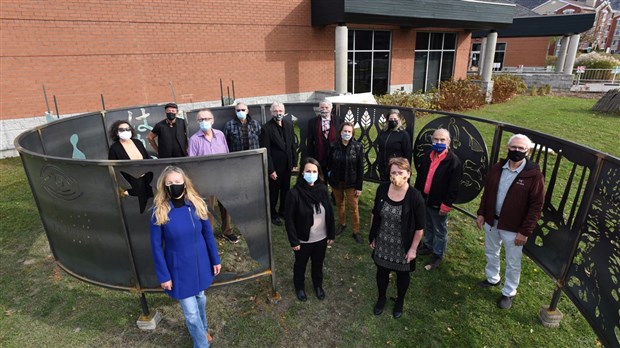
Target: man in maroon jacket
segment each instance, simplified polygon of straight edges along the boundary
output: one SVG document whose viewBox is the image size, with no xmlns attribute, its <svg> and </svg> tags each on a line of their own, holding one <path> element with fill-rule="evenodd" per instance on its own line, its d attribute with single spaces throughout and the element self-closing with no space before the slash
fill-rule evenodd
<svg viewBox="0 0 620 348">
<path fill-rule="evenodd" d="M 493 166 L 487 175 L 484 189 L 477 215 L 477 226 L 485 230 L 486 279 L 476 284 L 479 288 L 485 288 L 500 285 L 500 246 L 504 244 L 506 259 L 505 279 L 502 294 L 497 303 L 499 308 L 506 309 L 511 308 L 513 299 L 516 295 L 520 277 L 522 249 L 528 238 L 533 232 L 540 217 L 544 201 L 544 178 L 537 164 L 525 158 L 532 147 L 532 142 L 526 135 L 516 134 L 509 139 L 507 148 L 508 152 L 508 159 L 501 161 Z"/>
</svg>

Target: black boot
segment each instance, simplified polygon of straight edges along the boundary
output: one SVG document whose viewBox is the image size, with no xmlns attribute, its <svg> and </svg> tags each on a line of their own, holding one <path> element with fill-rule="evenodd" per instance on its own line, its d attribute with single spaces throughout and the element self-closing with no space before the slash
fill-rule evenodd
<svg viewBox="0 0 620 348">
<path fill-rule="evenodd" d="M 386 302 L 386 298 L 384 296 L 383 298 L 379 297 L 374 307 L 373 311 L 374 315 L 378 315 L 382 314 Z"/>
<path fill-rule="evenodd" d="M 393 313 L 393 317 L 396 319 L 400 318 L 402 315 L 404 302 L 404 298 L 397 298 L 394 306 Z"/>
</svg>

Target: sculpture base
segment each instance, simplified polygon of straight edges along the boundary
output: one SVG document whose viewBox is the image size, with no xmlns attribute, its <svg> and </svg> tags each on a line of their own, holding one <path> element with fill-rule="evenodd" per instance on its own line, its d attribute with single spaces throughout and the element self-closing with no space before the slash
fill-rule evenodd
<svg viewBox="0 0 620 348">
<path fill-rule="evenodd" d="M 562 312 L 558 309 L 553 310 L 549 310 L 549 305 L 543 305 L 539 313 L 539 318 L 543 326 L 551 328 L 558 328 L 563 317 Z"/>
<path fill-rule="evenodd" d="M 161 320 L 161 315 L 157 310 L 156 312 L 149 315 L 148 316 L 142 315 L 139 317 L 136 323 L 139 329 L 144 330 L 154 330 L 157 326 L 157 325 Z"/>
<path fill-rule="evenodd" d="M 274 304 L 275 304 L 279 303 L 282 298 L 280 294 L 276 291 L 276 292 L 271 294 L 268 298 L 269 303 Z"/>
</svg>

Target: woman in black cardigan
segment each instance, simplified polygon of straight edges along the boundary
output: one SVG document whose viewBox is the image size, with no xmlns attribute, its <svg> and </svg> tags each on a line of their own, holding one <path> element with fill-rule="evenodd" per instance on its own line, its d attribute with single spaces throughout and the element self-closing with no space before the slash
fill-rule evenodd
<svg viewBox="0 0 620 348">
<path fill-rule="evenodd" d="M 132 126 L 124 120 L 115 121 L 110 128 L 109 135 L 114 142 L 110 147 L 108 157 L 109 160 L 123 160 L 146 159 L 150 158 L 144 146 L 141 141 L 134 138 L 135 132 Z"/>
<path fill-rule="evenodd" d="M 397 157 L 403 157 L 410 161 L 412 156 L 412 144 L 410 136 L 405 129 L 406 127 L 405 120 L 398 109 L 391 109 L 385 127 L 379 134 L 376 140 L 378 147 L 377 158 L 376 158 L 380 179 L 383 183 L 390 180 L 390 175 L 388 165 L 390 159 Z"/>
<path fill-rule="evenodd" d="M 308 300 L 304 288 L 306 264 L 311 259 L 311 270 L 312 280 L 317 298 L 323 301 L 325 293 L 322 287 L 323 277 L 323 266 L 327 245 L 332 245 L 335 237 L 335 226 L 333 212 L 328 193 L 318 161 L 312 158 L 306 158 L 302 163 L 300 172 L 296 184 L 287 194 L 285 212 L 285 225 L 290 243 L 295 255 L 293 278 L 297 298 L 301 301 Z"/>
<path fill-rule="evenodd" d="M 389 163 L 390 182 L 381 184 L 377 190 L 372 213 L 372 220 L 369 238 L 370 246 L 373 250 L 373 258 L 377 268 L 376 278 L 378 289 L 378 298 L 374 310 L 374 315 L 380 315 L 385 305 L 390 272 L 395 271 L 397 275 L 397 297 L 393 312 L 394 319 L 402 316 L 404 300 L 410 281 L 409 273 L 415 269 L 415 263 L 417 255 L 417 248 L 423 235 L 423 230 L 425 223 L 425 204 L 420 192 L 412 187 L 408 183 L 411 173 L 409 162 L 404 158 L 392 158 Z"/>
</svg>

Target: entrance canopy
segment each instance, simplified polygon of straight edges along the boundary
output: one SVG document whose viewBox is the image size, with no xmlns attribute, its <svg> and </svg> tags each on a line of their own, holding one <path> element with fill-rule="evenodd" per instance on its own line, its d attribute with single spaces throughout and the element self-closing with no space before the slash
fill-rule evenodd
<svg viewBox="0 0 620 348">
<path fill-rule="evenodd" d="M 515 5 L 506 1 L 498 0 L 418 0 L 414 1 L 408 0 L 312 0 L 312 26 L 319 26 L 346 23 L 395 25 L 412 28 L 431 27 L 461 28 L 474 30 L 499 28 L 506 27 L 512 24 L 515 13 Z"/>
<path fill-rule="evenodd" d="M 559 15 L 520 17 L 514 18 L 513 24 L 508 27 L 497 30 L 498 36 L 503 38 L 512 37 L 540 37 L 570 35 L 583 33 L 593 27 L 595 17 L 595 13 L 587 13 L 585 14 Z M 473 39 L 487 36 L 490 31 L 477 31 L 472 34 Z"/>
</svg>

